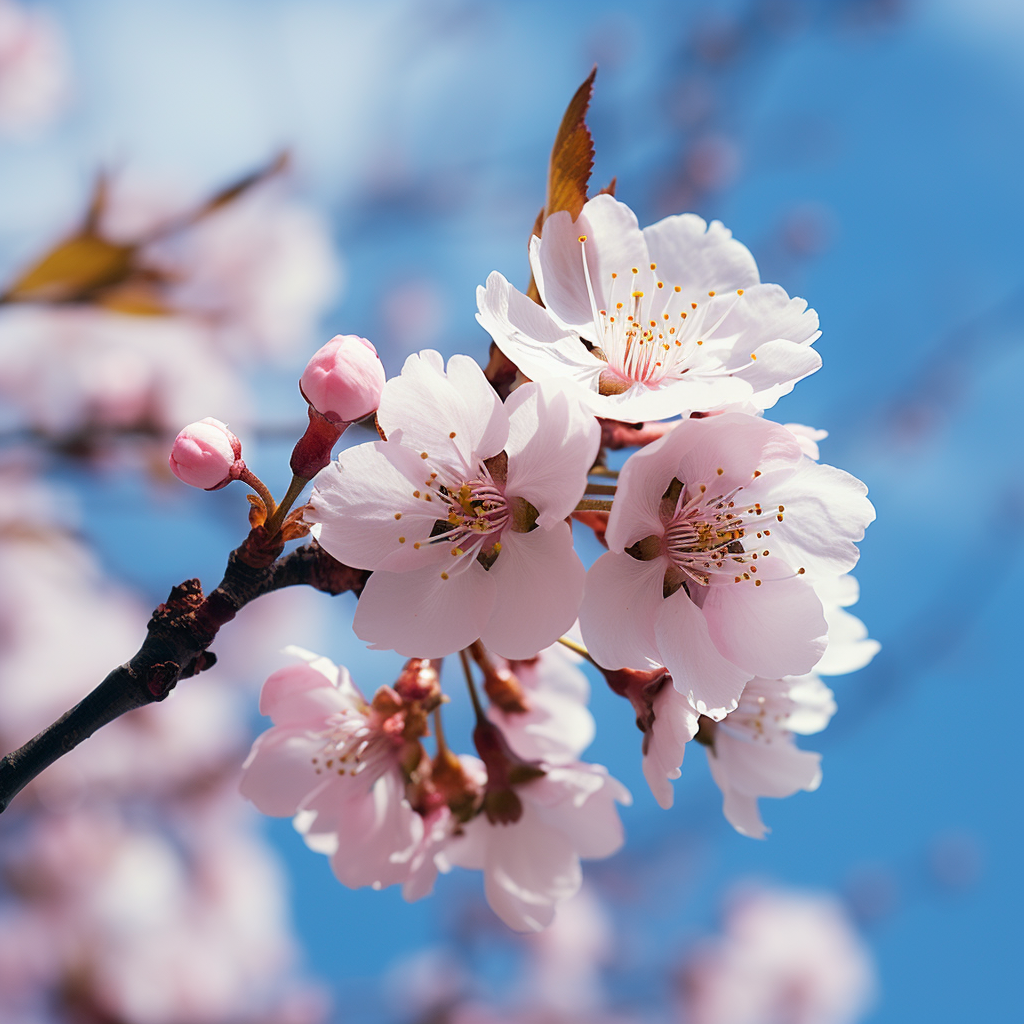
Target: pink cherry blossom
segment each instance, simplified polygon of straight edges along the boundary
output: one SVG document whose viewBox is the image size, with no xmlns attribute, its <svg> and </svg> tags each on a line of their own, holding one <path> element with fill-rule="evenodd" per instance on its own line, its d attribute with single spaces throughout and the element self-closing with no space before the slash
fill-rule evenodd
<svg viewBox="0 0 1024 1024">
<path fill-rule="evenodd" d="M 692 214 L 669 217 L 641 231 L 632 210 L 609 195 L 599 195 L 587 202 L 575 222 L 566 211 L 545 220 L 542 237 L 531 239 L 531 264 L 544 307 L 524 296 L 495 271 L 478 291 L 478 319 L 500 348 L 529 378 L 569 377 L 579 387 L 595 415 L 623 421 L 662 419 L 689 411 L 703 411 L 750 400 L 759 410 L 769 407 L 821 364 L 811 345 L 819 335 L 817 316 L 802 299 L 792 299 L 778 285 L 761 284 L 753 256 L 719 221 L 709 224 Z"/>
<path fill-rule="evenodd" d="M 318 350 L 309 361 L 300 379 L 300 388 L 305 398 L 316 411 L 333 423 L 350 423 L 369 415 L 377 409 L 385 380 L 384 368 L 373 345 L 367 339 L 353 335 L 338 335 Z"/>
<path fill-rule="evenodd" d="M 260 711 L 273 719 L 274 726 L 257 738 L 244 766 L 241 790 L 263 813 L 276 816 L 297 816 L 295 824 L 312 850 L 329 855 L 336 878 L 351 888 L 368 885 L 379 887 L 404 882 L 409 872 L 408 862 L 423 839 L 424 823 L 405 797 L 405 779 L 399 766 L 404 741 L 366 701 L 353 684 L 347 671 L 324 658 L 294 649 L 307 662 L 277 671 L 266 680 L 260 697 Z"/>
<path fill-rule="evenodd" d="M 759 797 L 788 797 L 800 790 L 814 791 L 821 782 L 820 755 L 799 749 L 795 744 L 795 732 L 816 732 L 824 729 L 836 708 L 832 693 L 814 674 L 771 681 L 757 677 L 747 683 L 736 709 L 718 723 L 704 719 L 699 737 L 707 747 L 709 764 L 713 778 L 723 794 L 723 812 L 728 820 L 741 834 L 763 839 L 767 831 L 756 804 Z"/>
<path fill-rule="evenodd" d="M 829 895 L 760 888 L 736 895 L 728 911 L 724 936 L 704 943 L 687 959 L 682 998 L 685 1019 L 693 1024 L 765 1024 L 769 1021 L 785 1021 L 789 1024 L 856 1024 L 870 1006 L 876 985 L 874 967 L 869 953 L 839 902 Z"/>
<path fill-rule="evenodd" d="M 222 421 L 208 417 L 184 427 L 178 434 L 173 444 L 169 459 L 170 468 L 177 478 L 190 485 L 208 490 L 215 490 L 223 487 L 238 477 L 245 467 L 241 459 L 241 443 Z"/>
<path fill-rule="evenodd" d="M 503 406 L 477 364 L 466 356 L 452 356 L 446 370 L 439 353 L 429 350 L 409 357 L 400 375 L 386 383 L 376 418 L 388 439 L 350 448 L 318 475 L 307 518 L 318 525 L 320 544 L 344 563 L 374 571 L 361 595 L 352 627 L 372 647 L 418 657 L 440 657 L 480 640 L 495 653 L 508 658 L 530 658 L 573 625 L 581 596 L 584 574 L 565 521 L 582 495 L 599 444 L 599 426 L 569 393 L 556 386 L 527 385 L 514 392 Z"/>
<path fill-rule="evenodd" d="M 776 678 L 809 672 L 825 650 L 826 621 L 811 581 L 847 571 L 858 559 L 855 544 L 874 515 L 863 484 L 847 474 L 804 457 L 794 436 L 787 429 L 750 415 L 731 413 L 684 421 L 660 439 L 631 456 L 621 472 L 606 534 L 609 550 L 590 568 L 580 619 L 584 640 L 595 659 L 604 667 L 668 668 L 675 686 L 700 713 L 719 719 L 735 707 L 745 683 L 753 677 Z"/>
<path fill-rule="evenodd" d="M 625 837 L 614 803 L 630 804 L 630 793 L 601 766 L 579 762 L 545 766 L 545 775 L 516 788 L 523 811 L 516 821 L 492 824 L 484 813 L 470 820 L 448 844 L 444 856 L 448 864 L 484 871 L 486 898 L 493 911 L 511 928 L 518 931 L 538 931 L 553 921 L 557 905 L 577 893 L 583 880 L 579 859 L 606 858 L 619 849 Z"/>
</svg>

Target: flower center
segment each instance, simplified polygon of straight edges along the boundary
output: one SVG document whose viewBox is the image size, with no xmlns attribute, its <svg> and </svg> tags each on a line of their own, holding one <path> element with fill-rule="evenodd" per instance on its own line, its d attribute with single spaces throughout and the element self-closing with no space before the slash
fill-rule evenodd
<svg viewBox="0 0 1024 1024">
<path fill-rule="evenodd" d="M 412 492 L 415 498 L 434 504 L 437 516 L 430 537 L 413 542 L 417 549 L 424 545 L 448 545 L 454 563 L 466 558 L 478 558 L 486 569 L 491 567 L 501 550 L 500 536 L 510 524 L 515 528 L 515 498 L 511 504 L 504 494 L 504 452 L 501 457 L 478 463 L 476 476 L 468 480 L 443 479 L 437 471 L 431 471 L 422 488 Z"/>
<path fill-rule="evenodd" d="M 353 709 L 343 709 L 329 719 L 329 728 L 323 733 L 324 745 L 319 754 L 311 759 L 317 774 L 331 773 L 341 776 L 367 774 L 367 781 L 370 785 L 395 763 L 397 746 L 383 731 L 371 726 L 366 716 Z"/>
<path fill-rule="evenodd" d="M 693 369 L 703 374 L 721 375 L 727 373 L 725 363 L 704 344 L 718 340 L 716 333 L 745 292 L 739 288 L 732 299 L 713 290 L 698 302 L 683 294 L 681 286 L 655 279 L 653 293 L 647 294 L 636 286 L 640 268 L 633 267 L 611 272 L 606 292 L 608 308 L 599 308 L 593 289 L 586 252 L 587 236 L 580 236 L 583 265 L 595 330 L 595 353 L 607 361 L 609 367 L 600 374 L 599 390 L 602 395 L 619 394 L 638 383 L 651 388 L 678 380 Z M 658 268 L 653 261 L 648 267 L 653 273 Z"/>
<path fill-rule="evenodd" d="M 704 483 L 692 489 L 675 478 L 662 498 L 660 513 L 665 529 L 662 538 L 645 538 L 628 550 L 635 556 L 643 559 L 664 555 L 670 562 L 665 579 L 666 596 L 688 582 L 708 587 L 713 577 L 736 583 L 751 581 L 758 587 L 762 582 L 757 577 L 757 559 L 770 555 L 766 539 L 772 535 L 769 523 L 783 520 L 785 511 L 782 505 L 765 510 L 759 501 L 749 505 L 738 504 L 736 499 L 744 488 L 740 485 L 725 493 L 714 493 Z"/>
</svg>

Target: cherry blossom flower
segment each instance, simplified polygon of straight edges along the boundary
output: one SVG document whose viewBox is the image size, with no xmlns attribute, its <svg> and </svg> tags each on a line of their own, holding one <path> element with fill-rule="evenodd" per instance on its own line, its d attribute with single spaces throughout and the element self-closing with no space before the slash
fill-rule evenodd
<svg viewBox="0 0 1024 1024">
<path fill-rule="evenodd" d="M 821 782 L 820 754 L 799 749 L 795 743 L 795 733 L 815 733 L 825 728 L 836 708 L 832 693 L 816 675 L 773 680 L 755 678 L 747 683 L 736 709 L 719 722 L 703 719 L 698 737 L 707 748 L 711 774 L 723 795 L 723 814 L 738 832 L 754 838 L 763 838 L 768 830 L 761 819 L 757 803 L 759 797 L 788 797 L 800 790 L 814 791 Z"/>
<path fill-rule="evenodd" d="M 876 985 L 874 967 L 867 949 L 838 901 L 829 895 L 757 888 L 735 896 L 727 913 L 725 933 L 720 939 L 703 943 L 688 959 L 684 973 L 683 1004 L 686 1020 L 695 1024 L 763 1024 L 768 1021 L 785 1021 L 789 1024 L 855 1024 L 870 1006 Z"/>
<path fill-rule="evenodd" d="M 484 813 L 472 819 L 452 838 L 443 855 L 448 864 L 484 871 L 486 898 L 493 911 L 511 928 L 518 931 L 538 931 L 553 921 L 557 904 L 576 894 L 582 882 L 580 859 L 608 857 L 619 849 L 625 837 L 614 803 L 631 803 L 630 793 L 602 765 L 575 763 L 543 766 L 545 774 L 516 788 L 522 814 L 514 821 L 492 823 Z"/>
<path fill-rule="evenodd" d="M 319 525 L 319 541 L 327 551 L 346 564 L 374 571 L 360 597 L 352 627 L 369 646 L 417 657 L 440 657 L 480 640 L 492 651 L 507 658 L 531 658 L 570 627 L 576 616 L 585 576 L 565 520 L 582 495 L 599 443 L 599 425 L 564 388 L 532 384 L 519 388 L 503 406 L 476 363 L 466 356 L 452 356 L 446 371 L 440 354 L 428 350 L 408 358 L 400 375 L 385 384 L 376 418 L 388 439 L 350 448 L 318 475 L 307 519 Z"/>
<path fill-rule="evenodd" d="M 567 376 L 577 384 L 595 415 L 629 422 L 719 408 L 732 403 L 750 401 L 760 410 L 771 406 L 799 380 L 818 369 L 821 359 L 810 346 L 819 336 L 817 316 L 802 299 L 791 298 L 777 285 L 761 284 L 753 256 L 719 221 L 709 224 L 692 214 L 669 217 L 641 231 L 632 210 L 607 194 L 587 201 L 577 221 L 562 211 L 545 220 L 542 237 L 531 239 L 531 265 L 544 308 L 516 290 L 496 271 L 478 291 L 479 320 L 505 355 L 533 380 Z"/>
<path fill-rule="evenodd" d="M 296 826 L 312 850 L 329 855 L 336 878 L 349 887 L 372 885 L 377 888 L 405 881 L 408 864 L 424 834 L 423 821 L 405 798 L 405 780 L 400 767 L 405 739 L 392 716 L 386 716 L 365 701 L 344 668 L 300 649 L 291 650 L 306 663 L 279 670 L 268 678 L 261 693 L 260 710 L 276 724 L 257 739 L 245 763 L 241 790 L 265 815 L 297 816 Z"/>
<path fill-rule="evenodd" d="M 699 713 L 719 719 L 736 706 L 744 684 L 753 677 L 777 678 L 809 672 L 825 650 L 826 621 L 811 581 L 845 572 L 858 559 L 855 544 L 874 515 L 863 484 L 847 474 L 804 457 L 791 432 L 755 416 L 733 413 L 684 421 L 664 437 L 632 455 L 621 472 L 606 534 L 609 549 L 590 569 L 580 620 L 584 640 L 594 658 L 604 667 L 668 668 L 675 686 Z"/>
</svg>

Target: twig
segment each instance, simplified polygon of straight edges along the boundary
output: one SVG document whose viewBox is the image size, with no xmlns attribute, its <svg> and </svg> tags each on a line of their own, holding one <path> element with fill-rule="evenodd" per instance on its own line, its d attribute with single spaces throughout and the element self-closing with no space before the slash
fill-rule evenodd
<svg viewBox="0 0 1024 1024">
<path fill-rule="evenodd" d="M 358 595 L 370 573 L 342 565 L 313 541 L 280 558 L 283 542 L 258 526 L 230 556 L 222 582 L 204 598 L 199 580 L 191 579 L 173 588 L 167 601 L 156 609 L 149 623 L 147 637 L 133 659 L 115 669 L 76 706 L 20 748 L 0 759 L 0 812 L 4 811 L 17 793 L 47 767 L 102 727 L 129 711 L 166 698 L 180 679 L 188 678 L 215 664 L 215 656 L 207 651 L 221 626 L 232 619 L 244 605 L 264 594 L 290 585 L 307 584 L 332 595 L 350 590 Z"/>
</svg>

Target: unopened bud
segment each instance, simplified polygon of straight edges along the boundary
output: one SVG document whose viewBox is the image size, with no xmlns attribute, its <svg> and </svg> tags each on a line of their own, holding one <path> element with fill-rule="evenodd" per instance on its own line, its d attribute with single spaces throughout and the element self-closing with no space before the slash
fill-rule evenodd
<svg viewBox="0 0 1024 1024">
<path fill-rule="evenodd" d="M 374 347 L 367 339 L 354 335 L 338 335 L 317 351 L 307 365 L 300 379 L 300 390 L 310 405 L 331 423 L 350 423 L 361 419 L 376 411 L 385 381 L 385 371 Z"/>
<path fill-rule="evenodd" d="M 176 437 L 169 458 L 169 464 L 172 471 L 178 478 L 189 485 L 209 490 L 219 489 L 240 476 L 245 469 L 245 465 L 241 458 L 241 443 L 222 421 L 209 417 L 185 427 Z"/>
</svg>

